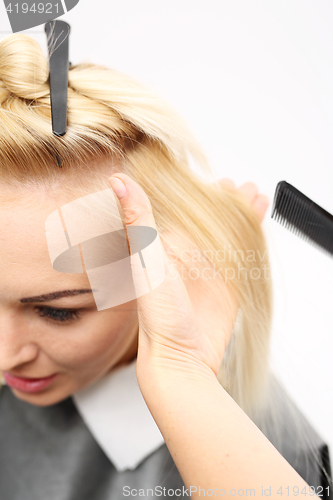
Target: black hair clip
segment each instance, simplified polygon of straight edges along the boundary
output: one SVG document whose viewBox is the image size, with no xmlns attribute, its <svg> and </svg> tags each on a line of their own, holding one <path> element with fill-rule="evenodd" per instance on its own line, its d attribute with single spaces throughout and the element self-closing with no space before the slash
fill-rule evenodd
<svg viewBox="0 0 333 500">
<path fill-rule="evenodd" d="M 47 22 L 44 27 L 47 36 L 47 40 L 49 56 L 49 78 L 51 101 L 52 127 L 53 134 L 60 137 L 66 134 L 67 124 L 67 100 L 68 86 L 69 54 L 69 41 L 70 25 L 63 21 L 55 21 Z"/>
</svg>

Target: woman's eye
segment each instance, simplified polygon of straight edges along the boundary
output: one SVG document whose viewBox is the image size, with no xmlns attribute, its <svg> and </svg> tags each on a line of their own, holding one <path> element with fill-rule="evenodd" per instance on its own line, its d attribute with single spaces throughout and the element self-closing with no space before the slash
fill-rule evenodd
<svg viewBox="0 0 333 500">
<path fill-rule="evenodd" d="M 59 309 L 47 307 L 36 307 L 39 316 L 45 318 L 51 319 L 60 323 L 70 322 L 76 320 L 80 318 L 78 310 L 63 309 Z"/>
</svg>

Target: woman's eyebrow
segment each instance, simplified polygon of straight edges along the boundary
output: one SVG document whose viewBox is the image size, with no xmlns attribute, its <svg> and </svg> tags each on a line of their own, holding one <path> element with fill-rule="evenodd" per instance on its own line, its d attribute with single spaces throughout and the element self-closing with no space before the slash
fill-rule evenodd
<svg viewBox="0 0 333 500">
<path fill-rule="evenodd" d="M 22 303 L 35 302 L 43 302 L 55 300 L 64 297 L 73 296 L 88 293 L 92 293 L 93 289 L 75 289 L 73 290 L 68 290 L 52 292 L 47 294 L 43 294 L 38 296 L 29 297 L 20 299 L 21 304 Z"/>
</svg>

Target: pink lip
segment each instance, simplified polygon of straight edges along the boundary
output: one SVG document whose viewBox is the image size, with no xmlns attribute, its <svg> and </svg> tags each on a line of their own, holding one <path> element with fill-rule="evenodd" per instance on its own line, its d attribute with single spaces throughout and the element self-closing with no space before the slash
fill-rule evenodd
<svg viewBox="0 0 333 500">
<path fill-rule="evenodd" d="M 49 386 L 57 375 L 58 374 L 54 374 L 48 377 L 36 379 L 30 378 L 32 379 L 18 377 L 13 375 L 8 372 L 2 372 L 3 376 L 5 379 L 7 384 L 11 387 L 19 390 L 23 392 L 34 393 L 38 392 L 44 389 Z"/>
</svg>

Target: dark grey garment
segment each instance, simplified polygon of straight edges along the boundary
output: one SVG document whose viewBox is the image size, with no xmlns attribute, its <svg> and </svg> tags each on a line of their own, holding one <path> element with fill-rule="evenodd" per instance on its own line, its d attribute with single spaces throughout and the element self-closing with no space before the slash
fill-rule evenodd
<svg viewBox="0 0 333 500">
<path fill-rule="evenodd" d="M 6 385 L 0 390 L 0 500 L 117 500 L 123 498 L 131 498 L 136 494 L 141 498 L 188 498 L 183 482 L 168 450 L 165 444 L 145 459 L 135 470 L 122 472 L 117 471 L 96 442 L 78 412 L 71 397 L 55 405 L 44 407 L 38 407 L 17 399 Z M 319 492 L 318 487 L 326 486 L 319 466 L 314 463 L 307 442 L 296 452 L 295 434 L 295 418 L 290 414 L 283 416 L 285 424 L 281 442 L 272 432 L 273 443 L 303 478 Z M 310 425 L 306 423 L 307 431 L 312 437 L 319 457 L 326 445 Z M 264 432 L 270 438 L 273 420 L 267 415 Z M 323 490 L 321 497 L 327 499 L 327 491 Z M 281 412 L 285 400 L 281 397 Z M 329 457 L 327 452 L 326 466 L 329 466 Z M 146 494 L 142 497 L 139 490 L 144 490 Z"/>
<path fill-rule="evenodd" d="M 328 446 L 314 429 L 290 397 L 282 385 L 272 373 L 269 382 L 269 395 L 275 406 L 268 406 L 268 410 L 261 412 L 260 417 L 252 419 L 259 428 L 281 454 L 303 478 L 309 485 L 315 487 L 315 493 L 322 498 L 328 500 L 333 500 L 332 490 L 333 485 L 332 480 L 330 458 Z M 298 497 L 305 499 L 306 495 L 299 493 L 299 496 L 296 489 L 294 492 L 290 492 L 290 496 Z"/>
</svg>

